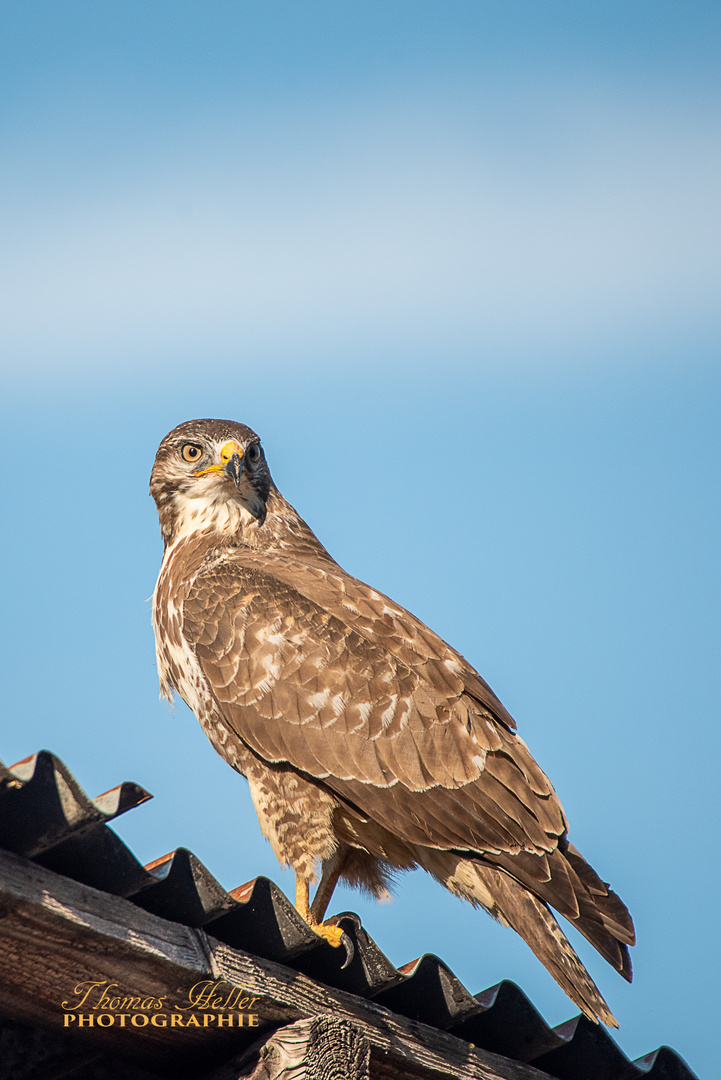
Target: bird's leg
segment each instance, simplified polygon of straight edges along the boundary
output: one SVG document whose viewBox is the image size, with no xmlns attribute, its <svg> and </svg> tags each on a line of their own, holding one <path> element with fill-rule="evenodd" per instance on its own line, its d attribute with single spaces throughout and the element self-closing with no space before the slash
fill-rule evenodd
<svg viewBox="0 0 721 1080">
<path fill-rule="evenodd" d="M 310 905 L 309 894 L 310 888 L 308 880 L 300 877 L 300 875 L 296 875 L 295 904 L 296 909 L 304 920 L 310 924 L 312 920 L 310 912 Z"/>
<path fill-rule="evenodd" d="M 301 916 L 309 925 L 314 932 L 334 947 L 344 946 L 347 954 L 346 962 L 343 966 L 349 963 L 352 958 L 353 952 L 352 942 L 340 927 L 319 922 L 311 912 L 309 897 L 309 881 L 296 874 L 295 907 Z"/>
<path fill-rule="evenodd" d="M 314 897 L 311 908 L 312 917 L 319 922 L 323 919 L 332 895 L 349 853 L 349 848 L 345 845 L 340 845 L 329 859 L 323 863 L 322 876 Z"/>
</svg>

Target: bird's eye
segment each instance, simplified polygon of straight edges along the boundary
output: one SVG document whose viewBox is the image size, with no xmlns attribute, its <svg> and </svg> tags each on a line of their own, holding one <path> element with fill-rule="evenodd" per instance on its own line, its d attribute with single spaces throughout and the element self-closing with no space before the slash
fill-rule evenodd
<svg viewBox="0 0 721 1080">
<path fill-rule="evenodd" d="M 196 462 L 201 458 L 202 454 L 201 448 L 193 444 L 185 444 L 182 448 L 181 455 L 184 461 L 189 462 Z"/>
<path fill-rule="evenodd" d="M 246 452 L 246 459 L 252 464 L 256 463 L 259 459 L 261 455 L 260 445 L 256 443 L 251 445 Z"/>
</svg>

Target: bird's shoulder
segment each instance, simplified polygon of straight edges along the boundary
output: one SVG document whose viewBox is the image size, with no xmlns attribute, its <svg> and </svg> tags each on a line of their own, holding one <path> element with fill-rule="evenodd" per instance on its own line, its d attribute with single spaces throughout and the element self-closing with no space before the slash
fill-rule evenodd
<svg viewBox="0 0 721 1080">
<path fill-rule="evenodd" d="M 507 728 L 514 730 L 516 723 L 486 682 L 466 659 L 412 613 L 372 586 L 349 574 L 319 545 L 307 545 L 261 551 L 244 545 L 206 554 L 205 560 L 189 559 L 197 566 L 184 596 L 185 627 L 190 640 L 209 644 L 212 636 L 224 637 L 239 613 L 253 610 L 268 623 L 282 621 L 287 631 L 300 619 L 305 633 L 323 638 L 342 634 L 346 648 L 361 651 L 381 649 L 387 659 L 398 667 L 417 672 L 438 692 L 452 699 L 464 694 L 476 700 Z"/>
</svg>

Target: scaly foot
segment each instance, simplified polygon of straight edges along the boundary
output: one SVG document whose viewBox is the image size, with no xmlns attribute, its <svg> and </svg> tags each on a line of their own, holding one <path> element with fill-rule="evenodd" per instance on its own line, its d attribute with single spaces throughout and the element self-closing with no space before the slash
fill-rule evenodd
<svg viewBox="0 0 721 1080">
<path fill-rule="evenodd" d="M 313 931 L 325 940 L 332 946 L 336 948 L 344 947 L 345 953 L 345 960 L 341 966 L 342 970 L 349 966 L 353 960 L 355 951 L 353 942 L 349 935 L 344 932 L 340 927 L 328 922 L 319 924 L 310 924 Z"/>
<path fill-rule="evenodd" d="M 295 906 L 299 913 L 317 935 L 322 938 L 335 948 L 344 947 L 346 955 L 342 968 L 348 967 L 354 956 L 354 948 L 352 940 L 341 928 L 330 923 L 318 923 L 311 914 L 309 902 L 309 887 L 308 883 L 297 877 L 296 884 Z"/>
<path fill-rule="evenodd" d="M 316 934 L 325 939 L 328 943 L 334 947 L 339 947 L 349 940 L 346 934 L 340 927 L 327 923 L 316 924 L 310 923 L 311 927 Z"/>
</svg>

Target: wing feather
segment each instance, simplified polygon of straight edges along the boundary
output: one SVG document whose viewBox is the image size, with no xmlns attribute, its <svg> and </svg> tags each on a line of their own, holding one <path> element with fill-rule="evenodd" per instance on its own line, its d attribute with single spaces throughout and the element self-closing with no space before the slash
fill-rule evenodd
<svg viewBox="0 0 721 1080">
<path fill-rule="evenodd" d="M 388 599 L 337 570 L 324 574 L 314 566 L 272 557 L 260 565 L 241 551 L 219 569 L 212 565 L 197 575 L 183 608 L 184 630 L 210 683 L 226 722 L 253 751 L 270 762 L 286 762 L 323 782 L 406 842 L 464 850 L 513 854 L 524 851 L 540 855 L 553 849 L 566 828 L 563 812 L 551 785 L 511 727 L 512 721 L 486 684 L 452 648 Z"/>
</svg>

